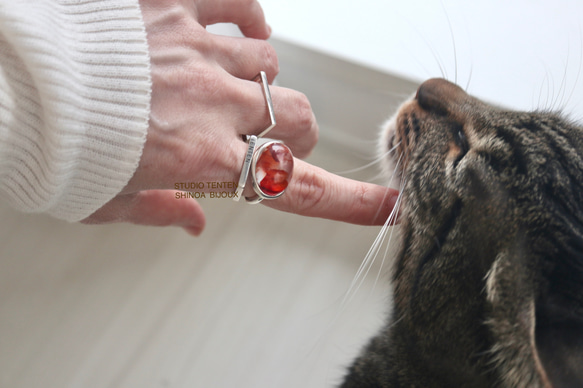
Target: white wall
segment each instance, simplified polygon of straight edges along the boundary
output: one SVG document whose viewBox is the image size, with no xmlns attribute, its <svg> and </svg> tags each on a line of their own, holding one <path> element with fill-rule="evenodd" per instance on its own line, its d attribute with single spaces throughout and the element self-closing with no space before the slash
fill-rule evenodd
<svg viewBox="0 0 583 388">
<path fill-rule="evenodd" d="M 518 109 L 561 108 L 578 119 L 583 118 L 583 74 L 579 77 L 583 62 L 583 2 L 563 0 L 475 0 L 431 0 L 360 0 L 356 1 L 336 0 L 260 0 L 275 36 L 377 68 L 417 80 L 444 75 L 451 80 L 455 80 L 457 67 L 457 82 L 464 87 L 469 83 L 469 91 L 487 100 Z"/>
</svg>

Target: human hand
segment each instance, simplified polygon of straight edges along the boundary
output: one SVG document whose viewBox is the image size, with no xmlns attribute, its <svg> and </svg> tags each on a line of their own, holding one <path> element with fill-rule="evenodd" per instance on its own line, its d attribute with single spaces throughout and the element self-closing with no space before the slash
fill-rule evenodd
<svg viewBox="0 0 583 388">
<path fill-rule="evenodd" d="M 237 182 L 247 147 L 241 135 L 256 134 L 266 127 L 268 115 L 260 85 L 252 80 L 260 70 L 265 71 L 270 83 L 278 73 L 277 57 L 273 49 L 266 41 L 271 31 L 265 20 L 262 9 L 256 0 L 140 0 L 149 43 L 153 86 L 149 131 L 138 169 L 122 193 L 84 221 L 88 223 L 127 222 L 149 225 L 177 225 L 196 235 L 202 233 L 205 223 L 204 211 L 195 200 L 176 200 L 173 189 L 176 182 Z M 396 201 L 396 192 L 386 188 L 342 178 L 296 159 L 293 177 L 285 194 L 277 200 L 262 202 L 273 208 L 299 214 L 363 224 L 383 224 Z M 268 137 L 285 141 L 296 157 L 306 157 L 317 142 L 317 125 L 308 100 L 303 94 L 285 88 L 271 87 L 277 124 Z M 219 22 L 231 22 L 238 25 L 246 38 L 218 37 L 206 31 L 205 26 Z M 248 186 L 244 195 L 253 195 Z"/>
</svg>

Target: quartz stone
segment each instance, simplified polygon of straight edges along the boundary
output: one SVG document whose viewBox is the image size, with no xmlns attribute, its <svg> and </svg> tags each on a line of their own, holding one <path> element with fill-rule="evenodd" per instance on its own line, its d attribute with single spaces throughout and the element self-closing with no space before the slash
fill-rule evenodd
<svg viewBox="0 0 583 388">
<path fill-rule="evenodd" d="M 257 184 L 262 192 L 269 196 L 276 196 L 283 192 L 287 187 L 292 176 L 293 170 L 293 156 L 288 147 L 281 143 L 273 143 L 266 146 L 258 157 L 256 165 L 255 175 Z"/>
</svg>

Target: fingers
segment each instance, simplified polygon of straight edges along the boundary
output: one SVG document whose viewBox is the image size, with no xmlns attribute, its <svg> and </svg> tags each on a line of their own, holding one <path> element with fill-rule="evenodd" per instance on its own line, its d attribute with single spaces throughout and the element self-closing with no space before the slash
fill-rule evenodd
<svg viewBox="0 0 583 388">
<path fill-rule="evenodd" d="M 265 71 L 270 82 L 277 74 L 279 70 L 276 54 L 272 46 L 263 41 L 222 37 L 214 37 L 217 43 L 216 47 L 220 47 L 216 55 L 215 59 L 228 73 L 237 79 L 227 79 L 226 83 L 231 86 L 232 94 L 230 98 L 234 108 L 239 113 L 231 124 L 237 131 L 237 136 L 261 133 L 270 123 L 266 101 L 261 86 L 256 82 L 252 81 L 261 70 Z M 310 103 L 305 95 L 297 91 L 285 88 L 270 86 L 270 90 L 277 124 L 269 133 L 268 137 L 284 141 L 291 149 L 296 157 L 305 158 L 310 154 L 318 139 L 318 127 Z M 222 98 L 222 103 L 230 99 Z"/>
<path fill-rule="evenodd" d="M 269 123 L 267 106 L 261 86 L 251 80 L 261 70 L 266 71 L 270 83 L 279 71 L 276 55 L 272 47 L 263 41 L 271 34 L 258 0 L 186 0 L 179 2 L 170 1 L 168 13 L 160 15 L 161 0 L 151 0 L 153 5 L 143 8 L 151 54 L 153 87 L 149 131 L 139 167 L 124 191 L 128 195 L 120 195 L 87 219 L 86 223 L 125 221 L 147 225 L 177 225 L 196 235 L 202 231 L 205 221 L 203 211 L 196 201 L 175 199 L 174 191 L 140 191 L 148 189 L 176 187 L 176 182 L 237 182 L 248 147 L 241 139 L 241 135 L 259 134 Z M 396 203 L 396 191 L 342 178 L 297 160 L 294 175 L 286 194 L 274 201 L 264 201 L 268 206 L 299 214 L 361 224 L 382 224 Z M 308 100 L 303 94 L 284 88 L 270 87 L 277 124 L 267 136 L 284 141 L 298 158 L 306 157 L 316 144 L 318 128 Z M 219 22 L 232 22 L 238 24 L 247 39 L 219 37 L 207 33 L 202 26 Z"/>
<path fill-rule="evenodd" d="M 278 59 L 275 50 L 270 44 L 263 40 L 252 39 L 221 36 L 209 34 L 208 39 L 211 39 L 214 50 L 214 58 L 218 64 L 230 74 L 243 80 L 251 80 L 261 71 L 265 72 L 270 83 L 274 80 L 279 71 Z"/>
<path fill-rule="evenodd" d="M 201 0 L 196 3 L 199 23 L 204 26 L 222 22 L 229 22 L 238 25 L 242 33 L 248 37 L 258 39 L 268 39 L 271 33 L 271 29 L 266 23 L 263 11 L 259 3 L 255 0 Z"/>
<path fill-rule="evenodd" d="M 309 101 L 304 94 L 290 89 L 270 86 L 270 91 L 273 103 L 276 125 L 265 137 L 280 140 L 286 143 L 296 157 L 303 158 L 308 157 L 318 141 L 318 125 Z M 236 121 L 231 123 L 239 139 L 243 135 L 257 135 L 270 125 L 269 113 L 265 99 L 260 85 L 255 82 L 241 81 L 241 85 L 236 88 L 238 95 L 233 98 L 233 109 L 237 109 L 237 115 L 232 116 Z"/>
<path fill-rule="evenodd" d="M 292 179 L 284 195 L 277 200 L 269 201 L 265 200 L 261 203 L 273 208 L 305 216 L 317 217 L 363 225 L 383 225 L 393 210 L 398 199 L 398 192 L 392 189 L 371 184 L 355 181 L 337 176 L 326 171 L 296 159 Z"/>
<path fill-rule="evenodd" d="M 273 47 L 264 40 L 218 36 L 210 34 L 203 34 L 194 39 L 191 44 L 195 49 L 201 44 L 203 54 L 210 57 L 225 71 L 221 89 L 214 97 L 220 97 L 219 104 L 231 103 L 233 111 L 238 111 L 239 115 L 232 115 L 230 124 L 236 131 L 236 136 L 258 134 L 270 124 L 265 98 L 260 85 L 252 80 L 261 71 L 265 71 L 269 82 L 273 81 L 279 71 L 277 55 Z M 318 127 L 308 99 L 301 93 L 288 89 L 271 86 L 271 92 L 277 125 L 267 136 L 286 142 L 296 157 L 305 158 L 310 154 L 318 139 Z M 256 0 L 201 0 L 195 4 L 201 24 L 221 21 L 247 22 L 265 25 L 264 15 Z M 198 94 L 201 87 L 195 87 Z"/>
<path fill-rule="evenodd" d="M 268 137 L 284 141 L 290 148 L 296 157 L 300 158 L 304 158 L 310 155 L 318 140 L 318 127 L 317 122 L 308 99 L 304 94 L 288 88 L 270 87 L 277 125 L 269 132 Z"/>
<path fill-rule="evenodd" d="M 176 199 L 174 190 L 149 190 L 130 195 L 121 195 L 115 198 L 82 222 L 88 224 L 100 224 L 118 222 L 128 222 L 140 225 L 161 226 L 178 226 L 183 228 L 190 234 L 196 236 L 200 235 L 205 225 L 205 217 L 201 207 L 195 200 Z"/>
</svg>

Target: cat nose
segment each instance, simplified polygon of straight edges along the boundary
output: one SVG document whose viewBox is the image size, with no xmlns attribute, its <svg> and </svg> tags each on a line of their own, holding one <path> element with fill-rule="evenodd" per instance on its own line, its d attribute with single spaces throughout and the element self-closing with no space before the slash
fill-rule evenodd
<svg viewBox="0 0 583 388">
<path fill-rule="evenodd" d="M 430 79 L 421 84 L 417 91 L 416 99 L 421 108 L 427 111 L 441 114 L 445 114 L 451 111 L 451 108 L 457 106 L 469 96 L 458 86 L 444 79 L 436 78 L 434 79 Z"/>
</svg>

